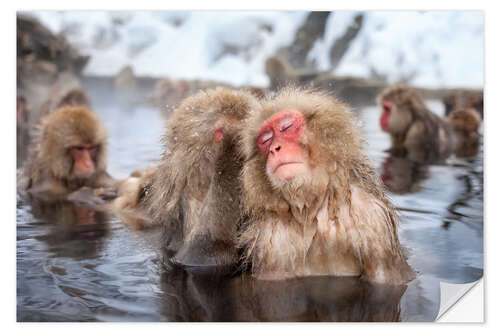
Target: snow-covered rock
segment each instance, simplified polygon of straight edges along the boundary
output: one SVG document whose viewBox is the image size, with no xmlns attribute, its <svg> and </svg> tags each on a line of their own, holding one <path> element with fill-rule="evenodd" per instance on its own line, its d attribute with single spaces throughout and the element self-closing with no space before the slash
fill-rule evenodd
<svg viewBox="0 0 500 333">
<path fill-rule="evenodd" d="M 91 59 L 85 70 L 85 74 L 100 75 L 114 75 L 127 65 L 131 66 L 136 74 L 177 79 L 201 79 L 221 81 L 236 85 L 250 84 L 263 86 L 269 83 L 264 71 L 264 60 L 278 49 L 291 43 L 295 33 L 306 17 L 307 12 L 271 11 L 254 12 L 208 11 L 185 12 L 181 11 L 127 12 L 85 12 L 77 11 L 60 12 L 38 11 L 29 13 L 37 17 L 54 32 L 63 33 L 85 54 L 91 55 Z M 334 74 L 367 77 L 375 76 L 385 78 L 390 82 L 407 81 L 412 84 L 431 87 L 458 86 L 479 88 L 483 86 L 484 59 L 484 14 L 478 11 L 388 12 L 373 11 L 364 13 L 363 26 L 335 70 Z M 331 70 L 328 54 L 333 43 L 342 35 L 358 12 L 350 11 L 339 11 L 329 16 L 323 41 L 318 41 L 307 58 L 314 59 L 320 70 Z"/>
</svg>

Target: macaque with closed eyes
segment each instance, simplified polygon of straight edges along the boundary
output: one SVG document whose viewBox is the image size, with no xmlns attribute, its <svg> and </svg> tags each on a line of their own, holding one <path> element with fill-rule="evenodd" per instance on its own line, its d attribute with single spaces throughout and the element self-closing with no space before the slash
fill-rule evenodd
<svg viewBox="0 0 500 333">
<path fill-rule="evenodd" d="M 249 220 L 243 225 L 238 244 L 245 252 L 245 258 L 251 264 L 253 274 L 259 279 L 269 279 L 273 280 L 316 275 L 359 276 L 371 282 L 393 284 L 402 284 L 414 278 L 414 272 L 407 263 L 398 239 L 397 226 L 399 221 L 392 206 L 386 197 L 379 179 L 363 152 L 363 142 L 360 131 L 348 106 L 325 94 L 288 88 L 280 92 L 274 99 L 262 102 L 262 106 L 250 114 L 242 132 L 245 160 L 242 174 L 243 186 L 243 203 Z"/>
</svg>

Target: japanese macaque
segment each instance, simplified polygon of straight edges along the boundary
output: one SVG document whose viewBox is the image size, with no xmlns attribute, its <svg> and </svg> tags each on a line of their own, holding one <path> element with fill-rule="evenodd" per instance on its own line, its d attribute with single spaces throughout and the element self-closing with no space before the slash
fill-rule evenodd
<svg viewBox="0 0 500 333">
<path fill-rule="evenodd" d="M 53 111 L 58 108 L 66 106 L 81 106 L 91 108 L 91 102 L 87 96 L 82 90 L 78 89 L 74 89 L 69 91 L 58 101 L 53 98 L 54 97 L 49 98 L 41 105 L 39 115 L 40 120 Z"/>
<path fill-rule="evenodd" d="M 443 102 L 445 107 L 445 115 L 447 116 L 453 111 L 457 109 L 465 109 L 472 108 L 477 111 L 483 119 L 483 92 L 479 91 L 456 90 L 451 93 L 447 95 L 443 98 Z"/>
<path fill-rule="evenodd" d="M 283 279 L 301 276 L 325 275 L 346 276 L 359 276 L 371 282 L 394 284 L 401 284 L 414 278 L 414 273 L 407 263 L 398 239 L 397 229 L 398 219 L 391 204 L 385 196 L 380 181 L 363 152 L 363 142 L 360 131 L 348 106 L 325 94 L 288 88 L 282 91 L 272 100 L 262 102 L 262 107 L 251 113 L 242 132 L 245 158 L 245 164 L 242 171 L 243 193 L 242 200 L 249 220 L 243 225 L 238 244 L 244 249 L 247 261 L 251 264 L 253 274 L 259 279 Z"/>
<path fill-rule="evenodd" d="M 477 154 L 479 146 L 479 128 L 481 121 L 479 114 L 473 109 L 469 108 L 470 109 L 457 109 L 450 113 L 447 118 L 451 124 L 455 133 L 456 143 L 455 155 L 458 157 L 469 157 L 474 156 Z"/>
<path fill-rule="evenodd" d="M 27 163 L 22 172 L 22 178 L 20 182 L 20 192 L 26 191 L 38 197 L 65 199 L 84 202 L 97 200 L 113 194 L 105 190 L 115 182 L 106 171 L 107 155 L 107 138 L 105 129 L 99 117 L 87 108 L 66 106 L 56 110 L 43 118 L 38 133 L 31 146 Z"/>
<path fill-rule="evenodd" d="M 82 106 L 90 108 L 91 107 L 91 103 L 88 97 L 83 91 L 78 89 L 74 89 L 74 90 L 69 91 L 60 101 L 56 108 L 58 108 L 66 106 Z"/>
<path fill-rule="evenodd" d="M 116 210 L 126 223 L 138 228 L 161 224 L 165 226 L 165 251 L 173 263 L 193 269 L 210 269 L 230 266 L 238 260 L 237 250 L 234 242 L 240 217 L 240 181 L 239 177 L 243 162 L 237 139 L 243 120 L 250 111 L 259 107 L 256 98 L 249 93 L 222 88 L 217 88 L 200 92 L 182 101 L 167 121 L 163 158 L 159 166 L 151 172 L 146 172 L 125 181 L 121 187 L 119 196 L 115 201 Z"/>
<path fill-rule="evenodd" d="M 286 59 L 278 55 L 274 55 L 266 59 L 265 66 L 265 71 L 269 78 L 270 82 L 270 90 L 276 91 L 290 84 L 295 84 L 299 86 L 312 85 L 314 79 L 321 78 L 326 75 L 330 77 L 329 73 L 324 73 L 307 70 L 294 70 Z"/>
<path fill-rule="evenodd" d="M 380 125 L 383 130 L 391 135 L 392 146 L 389 150 L 393 156 L 404 157 L 413 161 L 421 163 L 434 163 L 442 161 L 454 151 L 455 143 L 451 126 L 437 115 L 431 112 L 426 106 L 422 98 L 416 90 L 402 85 L 394 85 L 385 89 L 378 98 L 378 100 L 382 108 L 382 113 L 380 119 Z"/>
</svg>

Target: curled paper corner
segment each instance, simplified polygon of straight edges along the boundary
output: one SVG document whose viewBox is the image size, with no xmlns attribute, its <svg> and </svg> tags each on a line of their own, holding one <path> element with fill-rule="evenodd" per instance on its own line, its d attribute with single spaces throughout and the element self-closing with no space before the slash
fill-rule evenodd
<svg viewBox="0 0 500 333">
<path fill-rule="evenodd" d="M 480 279 L 471 283 L 459 284 L 440 282 L 440 307 L 439 312 L 436 318 L 436 321 L 441 322 L 484 322 L 483 309 L 484 292 L 483 285 L 483 278 Z M 475 288 L 473 298 L 467 300 L 470 304 L 460 302 L 461 299 L 469 293 L 477 284 L 481 288 Z M 464 317 L 459 315 L 466 312 L 469 316 Z M 452 313 L 446 313 L 453 307 Z M 455 310 L 458 306 L 460 309 Z M 470 315 L 472 311 L 474 313 Z"/>
</svg>

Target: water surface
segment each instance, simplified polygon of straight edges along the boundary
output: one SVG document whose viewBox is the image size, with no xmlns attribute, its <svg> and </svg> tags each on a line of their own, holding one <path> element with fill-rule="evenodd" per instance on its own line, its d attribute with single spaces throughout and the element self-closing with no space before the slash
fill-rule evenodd
<svg viewBox="0 0 500 333">
<path fill-rule="evenodd" d="M 368 143 L 367 152 L 391 190 L 390 197 L 398 208 L 401 218 L 400 240 L 407 252 L 410 264 L 418 273 L 417 279 L 402 287 L 374 286 L 354 278 L 317 277 L 278 282 L 257 281 L 246 275 L 224 278 L 206 275 L 193 275 L 177 269 L 166 270 L 161 263 L 162 255 L 158 250 L 161 239 L 160 230 L 137 231 L 127 228 L 118 218 L 65 203 L 40 204 L 17 199 L 17 321 L 349 321 L 434 321 L 439 309 L 439 282 L 466 283 L 478 280 L 483 275 L 483 170 L 482 143 L 478 156 L 467 159 L 450 158 L 445 165 L 422 166 L 402 159 L 393 158 L 383 151 L 390 145 L 389 137 L 378 128 L 378 109 L 374 106 L 357 110 Z M 160 111 L 141 105 L 120 104 L 98 91 L 90 91 L 95 110 L 103 119 L 109 135 L 109 172 L 116 178 L 126 177 L 131 171 L 157 162 L 161 153 L 160 139 L 163 132 L 164 120 Z M 440 114 L 439 103 L 430 103 L 434 110 Z"/>
</svg>

